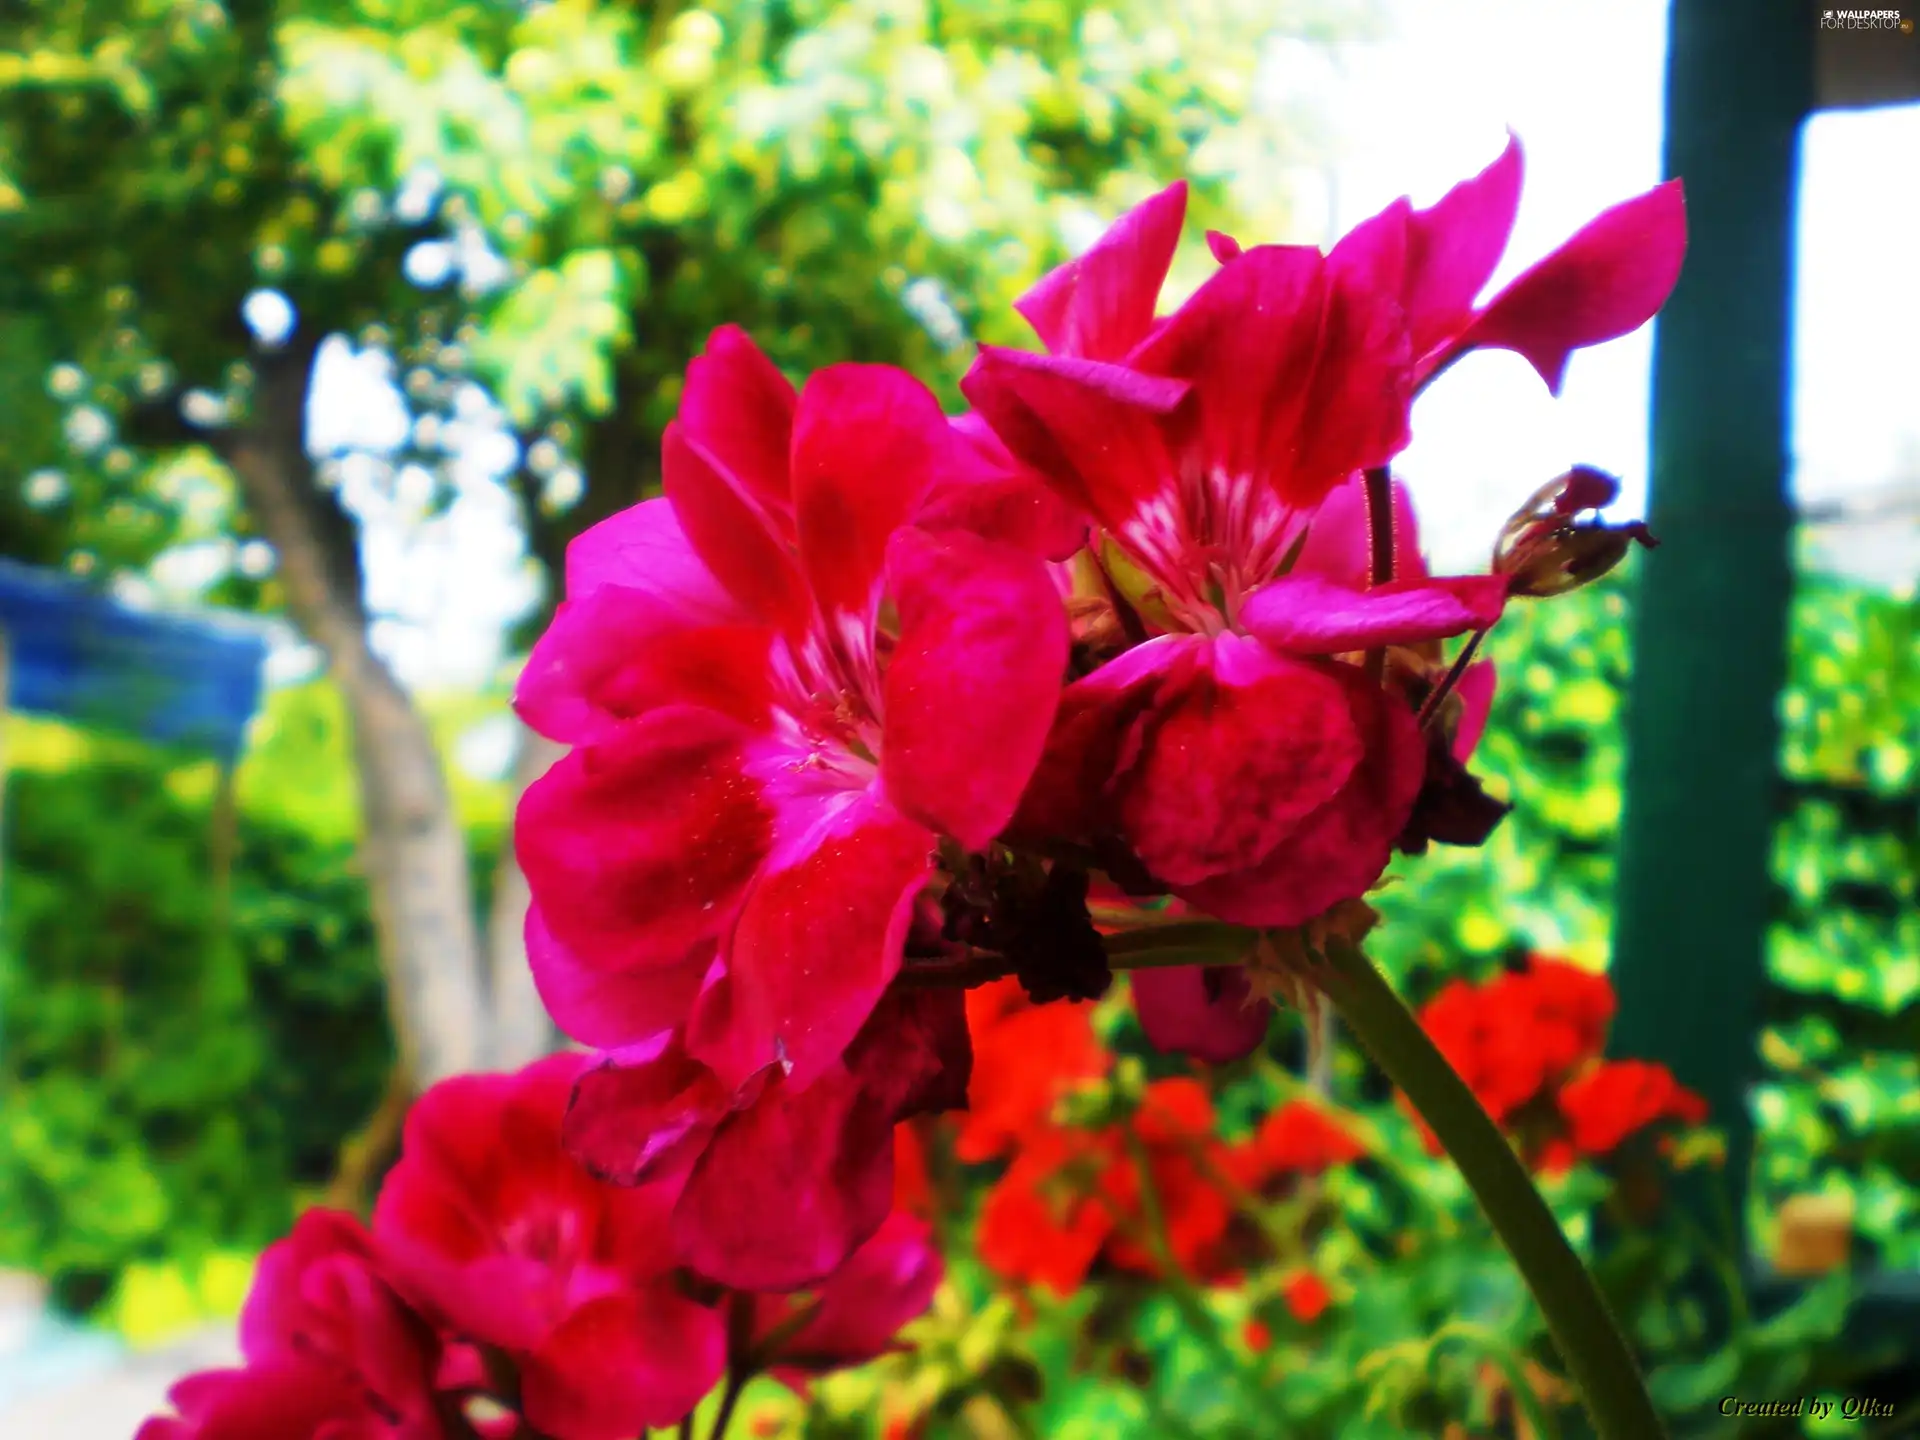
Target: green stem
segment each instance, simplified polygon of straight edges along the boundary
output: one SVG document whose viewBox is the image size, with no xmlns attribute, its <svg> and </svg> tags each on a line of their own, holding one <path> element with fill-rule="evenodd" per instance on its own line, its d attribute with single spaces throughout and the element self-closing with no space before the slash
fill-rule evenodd
<svg viewBox="0 0 1920 1440">
<path fill-rule="evenodd" d="M 1333 936 L 1328 943 L 1321 985 L 1355 1036 L 1418 1110 L 1459 1167 L 1539 1305 L 1559 1351 L 1579 1389 L 1600 1440 L 1664 1440 L 1667 1431 L 1652 1402 L 1626 1340 L 1589 1274 L 1503 1134 L 1372 963 L 1349 942 Z"/>
<path fill-rule="evenodd" d="M 1258 936 L 1245 927 L 1210 921 L 1180 921 L 1151 924 L 1103 938 L 1105 951 L 1114 970 L 1188 964 L 1230 964 L 1242 961 Z"/>
</svg>

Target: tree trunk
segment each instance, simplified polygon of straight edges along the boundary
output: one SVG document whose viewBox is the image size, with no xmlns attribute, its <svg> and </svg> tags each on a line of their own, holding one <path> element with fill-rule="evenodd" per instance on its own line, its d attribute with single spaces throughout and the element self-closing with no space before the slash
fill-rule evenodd
<svg viewBox="0 0 1920 1440">
<path fill-rule="evenodd" d="M 490 1064 L 499 1069 L 516 1069 L 558 1049 L 561 1040 L 538 997 L 527 962 L 523 932 L 530 899 L 529 885 L 518 863 L 510 824 L 497 861 L 487 940 L 492 1023 Z M 565 753 L 565 748 L 522 726 L 511 782 L 515 806 L 525 789 Z"/>
<path fill-rule="evenodd" d="M 255 527 L 274 548 L 288 610 L 304 635 L 324 653 L 350 717 L 362 813 L 362 853 L 402 1065 L 418 1088 L 481 1065 L 486 1047 L 486 1015 L 466 848 L 434 739 L 402 687 L 370 646 L 362 600 L 355 523 L 321 487 L 305 447 L 304 413 L 316 341 L 259 358 L 250 418 L 220 437 L 220 449 L 239 483 Z"/>
</svg>

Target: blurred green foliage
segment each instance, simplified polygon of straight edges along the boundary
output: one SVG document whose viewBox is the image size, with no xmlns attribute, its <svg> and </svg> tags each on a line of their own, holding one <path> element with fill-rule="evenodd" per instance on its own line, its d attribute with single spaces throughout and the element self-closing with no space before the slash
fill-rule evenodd
<svg viewBox="0 0 1920 1440">
<path fill-rule="evenodd" d="M 6 795 L 8 846 L 0 937 L 0 1261 L 49 1275 L 62 1302 L 83 1311 L 107 1299 L 124 1277 L 142 1290 L 113 1309 L 137 1331 L 152 1326 L 137 1314 L 186 1307 L 167 1287 L 235 1292 L 218 1281 L 226 1251 L 263 1246 L 285 1231 L 296 1203 L 330 1181 L 342 1142 L 368 1120 L 387 1081 L 393 1052 L 364 879 L 359 872 L 344 714 L 331 686 L 314 684 L 272 693 L 233 788 L 237 811 L 224 821 L 216 769 L 204 760 L 13 721 L 15 764 Z M 507 801 L 501 785 L 468 780 L 459 787 L 480 904 L 485 903 Z M 469 724 L 484 696 L 433 708 L 449 738 Z M 230 860 L 222 859 L 223 827 L 232 823 Z"/>
</svg>

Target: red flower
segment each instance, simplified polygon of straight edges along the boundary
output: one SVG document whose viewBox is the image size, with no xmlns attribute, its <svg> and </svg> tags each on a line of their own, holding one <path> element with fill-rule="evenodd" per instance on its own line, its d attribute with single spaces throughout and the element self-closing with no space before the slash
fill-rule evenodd
<svg viewBox="0 0 1920 1440">
<path fill-rule="evenodd" d="M 1009 1169 L 986 1198 L 977 1238 L 982 1259 L 998 1273 L 1067 1294 L 1080 1284 L 1097 1258 L 1154 1277 L 1165 1269 L 1147 1237 L 1148 1219 L 1142 1177 L 1124 1129 L 1117 1127 L 1103 1131 L 1045 1130 L 1026 1136 Z M 1233 1212 L 1207 1170 L 1227 1168 L 1226 1148 L 1213 1138 L 1214 1114 L 1204 1087 L 1190 1079 L 1178 1078 L 1151 1083 L 1130 1126 L 1147 1156 L 1147 1170 L 1173 1259 L 1188 1273 L 1210 1274 Z"/>
<path fill-rule="evenodd" d="M 1535 956 L 1525 972 L 1505 974 L 1484 986 L 1452 981 L 1419 1013 L 1422 1025 L 1496 1120 L 1503 1120 L 1563 1080 L 1578 1066 L 1600 1054 L 1615 1003 L 1607 979 L 1565 962 Z"/>
<path fill-rule="evenodd" d="M 389 1287 L 360 1223 L 344 1213 L 318 1210 L 303 1213 L 289 1235 L 263 1254 L 239 1325 L 245 1368 L 191 1375 L 168 1395 L 176 1414 L 147 1421 L 137 1440 L 439 1440 L 443 1433 L 431 1384 L 440 1349 L 432 1332 Z"/>
<path fill-rule="evenodd" d="M 1245 1345 L 1256 1354 L 1263 1353 L 1271 1348 L 1273 1336 L 1270 1327 L 1258 1319 L 1252 1319 L 1245 1323 L 1242 1334 Z"/>
<path fill-rule="evenodd" d="M 1304 1324 L 1310 1324 L 1321 1316 L 1331 1303 L 1331 1293 L 1323 1280 L 1311 1271 L 1298 1273 L 1286 1283 L 1283 1294 L 1288 1309 L 1297 1320 Z"/>
<path fill-rule="evenodd" d="M 690 369 L 679 416 L 664 437 L 665 494 L 592 529 L 569 550 L 567 598 L 530 660 L 515 700 L 530 725 L 577 747 L 525 795 L 515 837 L 533 893 L 528 951 L 544 1001 L 568 1033 L 650 1067 L 634 1085 L 601 1084 L 594 1122 L 573 1132 L 598 1170 L 638 1179 L 684 1145 L 699 1150 L 728 1113 L 734 1138 L 794 1155 L 869 1102 L 855 1096 L 892 1066 L 885 1037 L 871 1038 L 862 1067 L 847 1058 L 899 967 L 914 908 L 943 836 L 970 850 L 988 845 L 1009 819 L 1047 736 L 1067 655 L 1067 620 L 1057 584 L 1039 555 L 961 531 L 926 528 L 978 510 L 951 497 L 974 486 L 1005 492 L 1010 461 L 968 428 L 950 423 L 920 383 L 888 367 L 841 365 L 817 373 L 798 396 L 743 333 L 722 328 Z M 880 1223 L 877 1186 L 817 1165 L 778 1182 L 787 1202 L 796 1183 L 854 1186 L 861 1194 L 761 1206 L 750 1232 L 705 1233 L 705 1200 L 682 1209 L 679 1228 L 691 1264 L 738 1286 L 802 1285 L 828 1272 Z M 624 1126 L 606 1106 L 624 1094 L 643 1102 Z M 776 1168 L 738 1155 L 728 1174 Z M 1006 525 L 1036 542 L 1049 525 Z M 782 1236 L 781 1216 L 808 1233 Z M 712 1189 L 697 1172 L 688 1195 Z"/>
<path fill-rule="evenodd" d="M 1518 194 L 1519 150 L 1424 212 L 1400 201 L 1323 255 L 1305 246 L 1252 248 L 1214 236 L 1222 267 L 1176 314 L 1157 322 L 1152 315 L 1180 230 L 1186 190 L 1176 185 L 1128 214 L 1086 255 L 1051 275 L 1019 304 L 1051 354 L 985 348 L 962 388 L 1009 448 L 1094 518 L 1098 547 L 1117 589 L 1154 637 L 1071 687 L 1018 828 L 1082 839 L 1117 830 L 1149 871 L 1204 910 L 1252 926 L 1295 926 L 1372 885 L 1411 813 L 1427 769 L 1424 748 L 1404 705 L 1334 656 L 1435 640 L 1492 623 L 1506 598 L 1503 576 L 1432 580 L 1418 564 L 1398 565 L 1392 583 L 1370 588 L 1365 545 L 1349 544 L 1361 470 L 1383 465 L 1407 443 L 1409 402 L 1418 386 L 1465 350 L 1485 345 L 1518 349 L 1556 386 L 1568 351 L 1643 324 L 1671 288 L 1684 238 L 1678 190 L 1670 185 L 1608 213 L 1478 311 L 1472 304 L 1503 251 Z M 1347 487 L 1346 514 L 1315 515 Z M 1341 545 L 1326 546 L 1318 533 L 1345 529 Z"/>
<path fill-rule="evenodd" d="M 1111 1059 L 1092 1031 L 1090 1003 L 1058 1002 L 1036 1007 L 1028 1000 L 1018 981 L 1010 978 L 968 991 L 966 1005 L 974 1058 L 966 1112 L 961 1116 L 954 1149 L 960 1160 L 975 1163 L 1003 1155 L 1039 1127 L 1046 1125 L 1055 1103 L 1076 1083 L 1104 1075 Z"/>
<path fill-rule="evenodd" d="M 539 1062 L 514 1075 L 463 1076 L 438 1084 L 417 1102 L 407 1120 L 402 1158 L 385 1180 L 373 1227 L 383 1257 L 403 1289 L 451 1335 L 507 1354 L 518 1367 L 521 1400 L 528 1423 L 557 1440 L 625 1440 L 641 1428 L 672 1424 L 689 1412 L 723 1372 L 727 1344 L 720 1317 L 679 1292 L 668 1225 L 678 1186 L 670 1181 L 623 1189 L 598 1183 L 561 1145 L 561 1122 L 572 1086 L 589 1061 L 570 1053 Z"/>
<path fill-rule="evenodd" d="M 1708 1115 L 1705 1103 L 1698 1095 L 1680 1086 L 1666 1066 L 1635 1059 L 1603 1063 L 1570 1081 L 1560 1092 L 1559 1104 L 1566 1121 L 1571 1148 L 1580 1155 L 1600 1158 L 1611 1154 L 1632 1135 L 1667 1120 L 1688 1125 L 1702 1124 Z"/>
<path fill-rule="evenodd" d="M 1243 1183 L 1257 1189 L 1278 1175 L 1320 1175 L 1336 1165 L 1362 1159 L 1367 1149 L 1341 1125 L 1316 1106 L 1300 1101 L 1290 1101 L 1267 1115 L 1249 1141 L 1235 1153 L 1234 1166 Z"/>
</svg>

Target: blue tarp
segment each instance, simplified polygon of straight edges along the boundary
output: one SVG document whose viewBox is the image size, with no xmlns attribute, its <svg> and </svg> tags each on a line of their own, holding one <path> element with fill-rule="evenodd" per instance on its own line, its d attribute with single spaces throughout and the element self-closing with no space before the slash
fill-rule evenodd
<svg viewBox="0 0 1920 1440">
<path fill-rule="evenodd" d="M 150 741 L 211 751 L 228 764 L 237 760 L 247 725 L 259 704 L 267 642 L 260 630 L 238 621 L 188 619 L 134 610 L 60 574 L 0 560 L 0 629 L 5 632 L 9 656 L 7 704 L 11 709 L 139 736 Z"/>
</svg>

